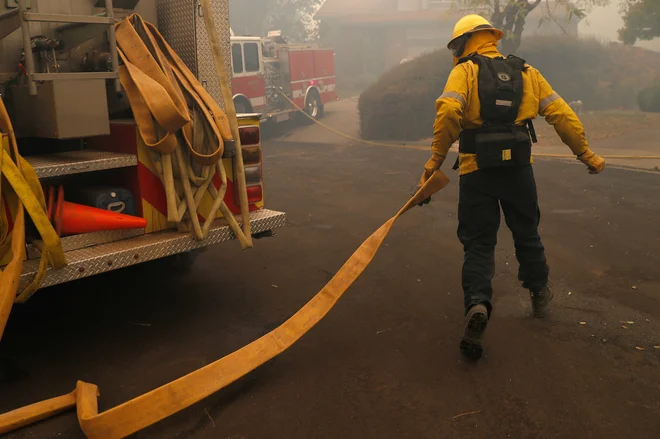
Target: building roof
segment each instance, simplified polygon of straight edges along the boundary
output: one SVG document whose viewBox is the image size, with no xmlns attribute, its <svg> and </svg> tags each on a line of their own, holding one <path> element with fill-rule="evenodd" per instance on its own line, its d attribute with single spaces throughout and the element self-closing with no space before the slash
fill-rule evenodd
<svg viewBox="0 0 660 439">
<path fill-rule="evenodd" d="M 330 19 L 339 21 L 344 24 L 365 25 L 377 25 L 403 23 L 413 23 L 448 20 L 455 20 L 455 16 L 450 16 L 449 11 L 451 3 L 440 9 L 409 10 L 401 11 L 397 10 L 397 3 L 393 0 L 327 0 L 315 15 L 315 19 Z"/>
<path fill-rule="evenodd" d="M 390 10 L 394 9 L 394 0 L 326 0 L 314 17 L 317 19 L 334 18 L 340 18 L 353 15 L 358 15 L 369 14 L 377 11 Z"/>
<path fill-rule="evenodd" d="M 363 25 L 380 25 L 402 23 L 416 23 L 434 21 L 455 21 L 461 14 L 460 10 L 453 9 L 453 3 L 442 4 L 440 8 L 433 9 L 398 11 L 396 0 L 325 0 L 325 2 L 315 15 L 315 19 L 330 19 L 339 21 L 344 24 Z M 556 1 L 551 0 L 549 4 L 557 20 L 564 21 L 569 17 L 563 8 L 556 12 Z M 529 15 L 529 19 L 539 19 L 545 15 L 545 8 L 537 7 Z M 536 24 L 536 21 L 530 22 Z"/>
<path fill-rule="evenodd" d="M 342 23 L 347 24 L 362 24 L 366 25 L 371 24 L 388 24 L 403 23 L 410 24 L 424 22 L 439 22 L 444 19 L 448 20 L 452 17 L 447 16 L 445 12 L 434 10 L 422 10 L 420 11 L 396 11 L 377 14 L 365 14 L 342 17 Z"/>
</svg>

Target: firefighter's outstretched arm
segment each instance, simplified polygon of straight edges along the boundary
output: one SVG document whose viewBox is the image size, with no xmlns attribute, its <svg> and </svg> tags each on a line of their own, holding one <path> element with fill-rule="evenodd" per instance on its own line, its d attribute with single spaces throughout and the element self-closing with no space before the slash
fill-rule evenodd
<svg viewBox="0 0 660 439">
<path fill-rule="evenodd" d="M 432 156 L 425 165 L 424 173 L 420 182 L 422 184 L 442 165 L 450 148 L 459 137 L 461 130 L 461 124 L 466 104 L 468 100 L 468 72 L 465 65 L 461 64 L 454 68 L 449 77 L 443 93 L 436 101 L 436 109 L 437 113 L 434 125 L 434 136 L 432 146 Z"/>
<path fill-rule="evenodd" d="M 589 147 L 585 134 L 583 126 L 578 117 L 573 110 L 560 95 L 556 93 L 542 75 L 537 72 L 538 78 L 540 97 L 539 114 L 544 117 L 548 123 L 552 125 L 563 142 L 567 145 L 580 161 L 584 163 L 589 169 L 589 173 L 598 174 L 605 168 L 605 160 L 593 152 Z"/>
</svg>

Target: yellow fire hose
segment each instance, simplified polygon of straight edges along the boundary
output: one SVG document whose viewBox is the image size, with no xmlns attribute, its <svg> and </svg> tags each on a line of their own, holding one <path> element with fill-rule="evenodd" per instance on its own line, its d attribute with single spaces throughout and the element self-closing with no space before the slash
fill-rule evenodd
<svg viewBox="0 0 660 439">
<path fill-rule="evenodd" d="M 0 99 L 0 129 L 9 139 L 9 151 L 0 145 L 0 183 L 4 179 L 10 184 L 2 186 L 2 198 L 5 203 L 13 203 L 17 207 L 13 230 L 0 244 L 1 255 L 11 250 L 11 261 L 0 273 L 0 339 L 1 339 L 14 302 L 24 300 L 35 292 L 41 285 L 49 265 L 56 269 L 65 266 L 66 262 L 59 238 L 47 216 L 45 198 L 35 170 L 19 155 L 14 131 L 3 101 Z M 41 251 L 41 259 L 37 275 L 29 285 L 17 296 L 22 266 L 25 256 L 25 209 L 28 213 L 40 234 L 41 240 L 35 242 Z"/>
<path fill-rule="evenodd" d="M 199 240 L 205 240 L 219 210 L 223 213 L 230 227 L 244 248 L 252 246 L 249 218 L 249 210 L 238 128 L 232 99 L 226 106 L 229 113 L 229 119 L 222 110 L 152 24 L 146 22 L 136 13 L 116 25 L 116 36 L 119 54 L 123 62 L 120 68 L 120 79 L 128 97 L 141 136 L 145 143 L 154 153 L 155 166 L 165 188 L 169 222 L 181 224 L 186 214 L 193 236 Z M 233 138 L 237 144 L 237 156 L 235 160 L 237 186 L 239 190 L 239 204 L 243 218 L 243 231 L 224 202 L 227 185 L 227 177 L 222 161 L 224 142 Z M 203 226 L 199 221 L 197 212 L 203 197 L 208 191 L 214 200 Z M 221 186 L 219 190 L 210 184 L 216 172 L 221 176 Z M 224 67 L 221 51 L 214 48 L 214 61 Z M 225 72 L 225 78 L 220 78 L 223 91 L 229 87 Z"/>
<path fill-rule="evenodd" d="M 436 171 L 417 193 L 401 209 L 398 213 L 384 224 L 365 241 L 361 245 L 333 277 L 308 303 L 278 328 L 240 349 L 196 371 L 154 390 L 106 411 L 98 413 L 98 389 L 96 385 L 79 381 L 73 392 L 0 415 L 0 435 L 76 407 L 79 424 L 88 439 L 119 439 L 128 436 L 196 403 L 239 379 L 289 348 L 323 318 L 367 267 L 373 259 L 398 218 L 423 200 L 445 187 L 450 181 L 441 171 Z M 217 68 L 225 94 L 228 89 L 228 81 L 214 28 L 208 0 L 202 0 L 201 4 L 204 9 L 205 24 L 210 36 Z M 233 136 L 237 143 L 240 159 L 240 144 L 232 100 L 225 97 Z M 0 285 L 0 292 L 5 292 L 5 284 L 16 284 L 20 271 L 20 260 L 18 270 L 7 268 L 3 274 L 10 273 L 12 277 Z M 389 146 L 395 145 L 364 141 L 347 136 L 315 120 L 325 128 L 350 139 L 370 144 Z M 22 204 L 20 206 L 17 224 L 23 219 Z M 20 250 L 19 238 L 12 243 L 16 251 Z M 179 212 L 179 206 L 176 202 L 171 204 L 175 212 Z M 4 173 L 6 159 L 4 153 L 1 158 Z M 180 172 L 184 166 L 180 159 L 178 165 Z M 19 227 L 15 235 L 25 234 Z M 550 155 L 554 157 L 574 157 L 567 155 Z M 241 194 L 241 206 L 247 206 Z M 204 182 L 209 178 L 207 174 L 200 179 Z M 163 163 L 164 168 L 175 165 Z M 623 155 L 610 158 L 629 158 Z M 19 157 L 16 150 L 15 156 L 18 163 Z M 249 223 L 244 215 L 244 225 Z M 244 232 L 249 237 L 249 229 Z"/>
<path fill-rule="evenodd" d="M 323 289 L 306 305 L 286 322 L 275 330 L 237 351 L 201 369 L 123 404 L 101 413 L 98 410 L 98 389 L 96 385 L 79 381 L 72 393 L 41 402 L 0 415 L 0 434 L 40 421 L 63 411 L 76 407 L 80 426 L 87 437 L 93 439 L 117 439 L 125 437 L 159 421 L 195 403 L 230 384 L 271 359 L 291 346 L 325 316 L 349 287 L 361 274 L 372 260 L 397 219 L 404 213 L 448 184 L 450 180 L 438 170 L 426 183 L 413 198 L 409 200 L 401 210 L 365 241 Z M 22 259 L 15 259 L 4 273 L 12 273 L 12 278 L 2 284 L 17 285 L 21 267 Z M 124 76 L 125 86 L 139 88 L 138 82 L 144 79 L 135 70 L 132 79 L 139 78 L 133 84 Z M 13 245 L 16 250 L 24 249 L 24 235 L 22 239 L 16 239 Z M 210 35 L 214 33 L 212 20 L 204 20 Z M 221 58 L 215 57 L 217 70 L 225 68 Z M 144 93 L 132 95 L 133 101 L 148 98 Z M 227 106 L 231 117 L 236 114 L 230 99 Z M 240 149 L 237 124 L 232 130 Z M 23 224 L 22 204 L 16 222 Z M 15 290 L 3 297 L 13 302 Z M 177 159 L 179 172 L 185 168 L 182 160 Z M 24 228 L 16 227 L 13 234 L 24 233 Z M 227 74 L 220 77 L 227 90 Z M 208 0 L 204 0 L 201 6 L 208 8 Z M 216 44 L 213 52 L 218 52 L 220 47 Z M 210 16 L 210 10 L 206 10 L 205 16 Z"/>
<path fill-rule="evenodd" d="M 271 332 L 242 348 L 217 361 L 159 388 L 99 414 L 97 405 L 98 389 L 96 385 L 79 381 L 72 393 L 28 406 L 0 415 L 0 434 L 5 433 L 49 417 L 76 406 L 79 424 L 88 439 L 120 439 L 147 427 L 191 405 L 224 388 L 289 348 L 324 317 L 371 262 L 397 219 L 413 207 L 446 186 L 450 179 L 438 170 L 426 183 L 414 197 L 410 199 L 398 213 L 384 224 L 362 244 L 321 291 L 287 321 Z"/>
<path fill-rule="evenodd" d="M 425 147 L 418 147 L 408 144 L 401 144 L 378 142 L 361 139 L 349 135 L 329 126 L 311 116 L 301 108 L 279 88 L 275 88 L 279 94 L 285 98 L 291 105 L 306 117 L 323 128 L 335 134 L 350 140 L 374 146 L 397 147 L 420 149 Z M 604 155 L 600 157 L 608 159 L 637 159 L 660 160 L 660 155 Z M 575 159 L 575 155 L 569 154 L 534 153 L 533 157 L 552 158 L 570 158 Z"/>
<path fill-rule="evenodd" d="M 237 116 L 232 94 L 229 76 L 225 68 L 225 61 L 220 42 L 214 22 L 213 14 L 211 9 L 210 0 L 201 0 L 201 4 L 205 26 L 210 42 L 217 74 L 220 82 L 223 98 L 229 119 L 230 125 L 236 148 L 236 158 L 235 162 L 236 170 L 236 176 L 238 183 L 239 198 L 245 236 L 247 240 L 247 246 L 252 247 L 248 198 L 244 164 L 237 120 Z"/>
<path fill-rule="evenodd" d="M 123 62 L 120 68 L 120 78 L 134 113 L 139 132 L 144 142 L 155 152 L 158 159 L 155 164 L 165 188 L 168 210 L 168 220 L 180 224 L 186 214 L 195 238 L 201 240 L 207 236 L 219 210 L 244 249 L 252 246 L 245 176 L 233 100 L 225 98 L 230 117 L 229 121 L 222 110 L 153 26 L 143 21 L 136 13 L 116 25 L 118 50 Z M 0 256 L 11 252 L 12 259 L 0 274 L 0 340 L 14 303 L 26 302 L 42 284 L 49 266 L 57 270 L 67 264 L 60 240 L 48 219 L 44 194 L 35 172 L 19 154 L 12 125 L 3 102 L 0 101 L 0 129 L 9 139 L 9 149 L 0 148 L 0 188 L 3 202 L 11 205 L 15 213 L 14 226 L 11 234 L 7 233 L 9 220 L 4 213 L 0 221 Z M 25 253 L 25 208 L 28 212 L 42 239 L 33 242 L 41 251 L 41 259 L 37 275 L 21 293 L 17 294 Z M 222 160 L 224 141 L 235 138 L 237 144 L 236 173 L 235 177 L 239 193 L 239 204 L 243 218 L 243 230 L 224 202 L 227 186 L 227 176 Z M 197 211 L 206 192 L 211 194 L 213 202 L 204 225 L 200 224 Z M 214 59 L 220 70 L 224 70 L 224 61 L 213 27 L 212 19 L 208 13 L 211 39 L 216 41 L 214 48 Z M 226 71 L 220 78 L 223 91 L 230 90 Z M 220 175 L 221 185 L 220 190 L 210 184 L 216 172 Z M 191 160 L 201 172 L 201 176 L 196 175 Z M 1 186 L 3 178 L 10 184 Z"/>
</svg>

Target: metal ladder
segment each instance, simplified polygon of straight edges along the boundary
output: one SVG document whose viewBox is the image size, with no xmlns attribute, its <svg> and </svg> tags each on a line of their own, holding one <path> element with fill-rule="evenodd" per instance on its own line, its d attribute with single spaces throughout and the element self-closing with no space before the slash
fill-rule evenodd
<svg viewBox="0 0 660 439">
<path fill-rule="evenodd" d="M 119 79 L 118 56 L 116 41 L 114 12 L 113 7 L 113 0 L 105 0 L 105 16 L 92 16 L 57 14 L 52 14 L 28 12 L 26 0 L 18 0 L 18 5 L 22 34 L 28 85 L 30 95 L 37 95 L 37 81 L 50 81 L 58 79 L 113 79 L 116 92 L 122 91 Z M 49 22 L 95 24 L 108 24 L 107 32 L 110 48 L 112 72 L 83 72 L 61 73 L 35 73 L 35 62 L 33 56 L 29 22 Z"/>
</svg>

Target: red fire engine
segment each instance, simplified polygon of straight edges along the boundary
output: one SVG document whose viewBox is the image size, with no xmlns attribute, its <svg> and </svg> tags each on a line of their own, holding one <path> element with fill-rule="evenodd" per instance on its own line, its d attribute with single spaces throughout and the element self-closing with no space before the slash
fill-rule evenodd
<svg viewBox="0 0 660 439">
<path fill-rule="evenodd" d="M 262 113 L 262 120 L 271 120 L 278 122 L 289 119 L 292 114 L 302 109 L 309 115 L 316 119 L 322 117 L 326 103 L 337 100 L 335 76 L 335 50 L 319 48 L 312 45 L 292 45 L 286 43 L 279 31 L 269 33 L 268 38 L 235 36 L 231 37 L 232 49 L 233 89 L 236 108 L 239 113 Z M 284 97 L 282 93 L 294 101 L 295 107 Z"/>
</svg>

